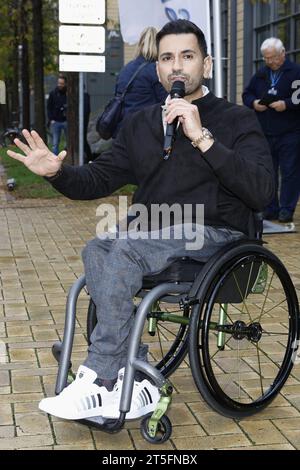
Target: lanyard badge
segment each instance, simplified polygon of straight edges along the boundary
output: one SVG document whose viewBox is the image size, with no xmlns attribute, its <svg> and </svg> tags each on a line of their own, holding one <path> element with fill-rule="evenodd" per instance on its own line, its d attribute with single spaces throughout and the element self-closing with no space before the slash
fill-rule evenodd
<svg viewBox="0 0 300 470">
<path fill-rule="evenodd" d="M 275 87 L 279 81 L 281 77 L 283 72 L 280 72 L 278 75 L 278 72 L 276 72 L 270 71 L 270 75 L 271 87 L 268 91 L 268 94 L 276 96 L 278 94 L 278 90 Z"/>
</svg>

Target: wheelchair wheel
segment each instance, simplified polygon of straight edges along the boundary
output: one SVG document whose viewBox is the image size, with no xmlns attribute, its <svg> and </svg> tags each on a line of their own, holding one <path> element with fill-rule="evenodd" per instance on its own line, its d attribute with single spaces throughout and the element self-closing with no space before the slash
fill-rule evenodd
<svg viewBox="0 0 300 470">
<path fill-rule="evenodd" d="M 149 344 L 149 350 L 150 362 L 154 364 L 157 369 L 166 377 L 172 374 L 182 362 L 187 353 L 188 347 L 188 325 L 175 323 L 166 321 L 161 321 L 157 318 L 154 332 L 149 335 L 147 322 L 145 326 L 144 337 L 146 343 Z M 190 315 L 190 307 L 185 307 L 183 310 L 174 306 L 158 300 L 156 305 L 152 310 L 149 315 L 158 315 L 166 313 L 180 316 L 188 320 Z M 90 346 L 90 336 L 97 323 L 96 308 L 94 302 L 90 299 L 87 318 L 87 333 L 88 343 Z"/>
<path fill-rule="evenodd" d="M 144 439 L 152 444 L 161 444 L 167 441 L 170 437 L 172 433 L 172 426 L 169 418 L 165 415 L 162 416 L 158 423 L 157 431 L 155 437 L 150 436 L 148 428 L 148 425 L 151 415 L 149 416 L 145 416 L 142 420 L 140 426 L 141 435 L 142 435 Z"/>
<path fill-rule="evenodd" d="M 197 296 L 199 304 L 194 306 L 190 324 L 190 333 L 189 356 L 193 376 L 200 393 L 211 407 L 227 417 L 240 418 L 251 415 L 261 410 L 275 398 L 285 383 L 293 366 L 299 338 L 299 309 L 296 293 L 288 272 L 278 258 L 263 247 L 248 243 L 230 250 L 219 258 L 207 275 L 200 287 Z"/>
</svg>

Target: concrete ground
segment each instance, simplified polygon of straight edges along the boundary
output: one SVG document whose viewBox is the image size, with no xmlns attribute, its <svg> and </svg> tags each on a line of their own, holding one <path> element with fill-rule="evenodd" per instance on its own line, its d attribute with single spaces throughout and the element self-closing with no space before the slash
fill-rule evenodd
<svg viewBox="0 0 300 470">
<path fill-rule="evenodd" d="M 51 353 L 51 347 L 54 341 L 62 338 L 66 297 L 69 287 L 83 271 L 80 253 L 87 240 L 95 236 L 97 202 L 72 202 L 66 199 L 35 201 L 15 201 L 2 191 L 0 195 L 0 430 L 0 449 L 155 449 L 300 449 L 300 366 L 295 366 L 291 376 L 277 399 L 261 413 L 240 421 L 222 417 L 207 406 L 196 389 L 188 367 L 181 368 L 172 378 L 175 389 L 174 399 L 169 413 L 173 426 L 173 435 L 167 443 L 154 448 L 140 436 L 138 421 L 127 423 L 122 431 L 112 436 L 76 423 L 49 417 L 38 410 L 38 402 L 45 396 L 53 396 L 57 365 Z M 300 284 L 300 233 L 283 235 L 268 236 L 269 248 L 283 260 L 288 269 L 299 294 Z M 73 356 L 74 370 L 81 363 L 86 351 L 86 318 L 87 298 L 81 298 L 79 306 Z M 296 216 L 296 225 L 300 226 L 300 210 Z"/>
</svg>

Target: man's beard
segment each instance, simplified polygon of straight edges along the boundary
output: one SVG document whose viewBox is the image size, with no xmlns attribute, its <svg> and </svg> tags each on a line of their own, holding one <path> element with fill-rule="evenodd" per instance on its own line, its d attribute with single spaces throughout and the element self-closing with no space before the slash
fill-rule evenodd
<svg viewBox="0 0 300 470">
<path fill-rule="evenodd" d="M 172 87 L 172 85 L 178 76 L 179 80 L 182 78 L 186 79 L 185 80 L 181 80 L 185 82 L 185 96 L 191 95 L 192 94 L 198 90 L 201 89 L 203 84 L 204 78 L 202 75 L 200 78 L 200 80 L 197 85 L 190 83 L 190 76 L 189 76 L 182 74 L 172 74 L 168 76 L 168 87 L 167 91 L 170 92 Z"/>
</svg>

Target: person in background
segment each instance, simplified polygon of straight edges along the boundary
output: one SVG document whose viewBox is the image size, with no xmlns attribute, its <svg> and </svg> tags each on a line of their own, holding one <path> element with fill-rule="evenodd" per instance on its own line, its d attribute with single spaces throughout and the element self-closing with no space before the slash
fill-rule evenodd
<svg viewBox="0 0 300 470">
<path fill-rule="evenodd" d="M 294 85 L 296 81 L 300 79 L 300 66 L 290 61 L 286 56 L 284 45 L 279 38 L 268 38 L 261 44 L 261 51 L 266 65 L 259 69 L 246 88 L 242 96 L 245 105 L 255 110 L 270 147 L 275 171 L 275 195 L 270 205 L 265 209 L 264 218 L 270 220 L 277 220 L 284 223 L 292 222 L 295 209 L 299 198 L 300 184 L 300 104 L 293 102 L 292 96 L 295 91 Z M 278 193 L 279 184 L 279 169 L 281 178 L 280 197 Z"/>
<path fill-rule="evenodd" d="M 53 136 L 52 149 L 54 154 L 58 156 L 59 150 L 59 145 L 62 131 L 64 131 L 65 139 L 67 142 L 67 120 L 66 116 L 67 104 L 67 81 L 65 76 L 59 75 L 57 83 L 57 87 L 51 91 L 47 103 L 47 110 L 49 123 L 51 126 Z"/>
<path fill-rule="evenodd" d="M 135 58 L 124 66 L 121 70 L 116 83 L 115 92 L 116 95 L 121 95 L 126 87 L 131 78 L 136 71 L 143 63 L 148 62 L 134 80 L 125 96 L 123 116 L 113 136 L 115 138 L 120 128 L 125 117 L 128 113 L 132 113 L 146 107 L 157 103 L 164 102 L 167 96 L 167 92 L 160 83 L 157 75 L 156 68 L 157 53 L 156 40 L 157 30 L 153 27 L 148 27 L 142 32 L 136 48 Z"/>
</svg>

